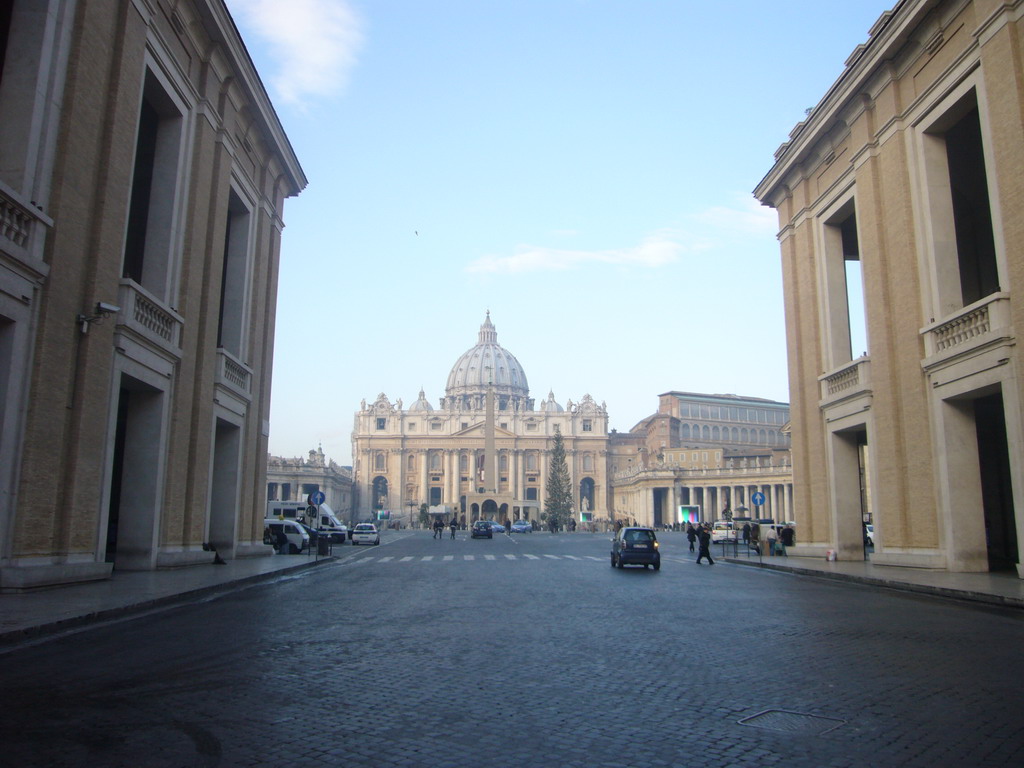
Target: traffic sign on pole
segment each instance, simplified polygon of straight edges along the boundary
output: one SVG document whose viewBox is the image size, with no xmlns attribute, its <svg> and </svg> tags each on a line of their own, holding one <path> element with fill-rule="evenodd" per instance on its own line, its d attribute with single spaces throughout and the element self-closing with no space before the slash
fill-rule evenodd
<svg viewBox="0 0 1024 768">
<path fill-rule="evenodd" d="M 751 495 L 751 501 L 754 505 L 759 507 L 764 505 L 765 501 L 765 496 L 762 492 L 758 491 Z"/>
</svg>

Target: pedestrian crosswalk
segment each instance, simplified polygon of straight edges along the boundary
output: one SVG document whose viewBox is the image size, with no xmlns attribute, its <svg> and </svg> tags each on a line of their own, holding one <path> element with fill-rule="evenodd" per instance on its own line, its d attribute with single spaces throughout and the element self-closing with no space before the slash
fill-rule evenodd
<svg viewBox="0 0 1024 768">
<path fill-rule="evenodd" d="M 546 554 L 542 555 L 526 554 L 510 554 L 496 555 L 492 554 L 474 555 L 470 554 L 437 556 L 433 555 L 409 556 L 398 557 L 394 556 L 388 556 L 360 555 L 354 554 L 342 561 L 347 564 L 358 565 L 374 563 L 384 564 L 417 562 L 424 563 L 437 563 L 457 561 L 470 562 L 477 561 L 492 562 L 501 560 L 508 561 L 535 561 L 543 559 L 575 561 L 586 561 L 607 562 L 607 558 L 588 555 L 582 556 L 563 554 L 565 555 Z"/>
</svg>

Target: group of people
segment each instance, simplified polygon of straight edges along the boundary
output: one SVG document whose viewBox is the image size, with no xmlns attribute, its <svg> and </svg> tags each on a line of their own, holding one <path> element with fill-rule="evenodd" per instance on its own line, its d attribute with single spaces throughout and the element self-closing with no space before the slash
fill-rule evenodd
<svg viewBox="0 0 1024 768">
<path fill-rule="evenodd" d="M 446 527 L 450 528 L 450 539 L 456 539 L 456 532 L 460 526 L 455 517 L 453 517 L 447 525 L 445 523 L 441 517 L 436 517 L 432 525 L 433 533 L 433 538 L 438 539 L 443 538 L 444 531 Z"/>
<path fill-rule="evenodd" d="M 788 557 L 787 548 L 792 546 L 795 542 L 795 532 L 791 525 L 786 525 L 781 528 L 776 528 L 772 526 L 767 527 L 763 530 L 757 523 L 744 523 L 742 534 L 744 544 L 751 546 L 760 554 L 784 556 Z"/>
</svg>

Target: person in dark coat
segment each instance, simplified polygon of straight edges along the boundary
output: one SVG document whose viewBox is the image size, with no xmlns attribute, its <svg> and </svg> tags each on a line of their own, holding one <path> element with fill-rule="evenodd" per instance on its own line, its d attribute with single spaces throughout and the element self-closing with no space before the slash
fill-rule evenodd
<svg viewBox="0 0 1024 768">
<path fill-rule="evenodd" d="M 456 536 L 456 531 L 458 528 L 458 523 L 455 517 L 453 517 L 449 524 L 451 534 L 450 538 L 455 540 Z"/>
<path fill-rule="evenodd" d="M 695 563 L 701 564 L 702 559 L 706 557 L 710 566 L 714 564 L 710 552 L 711 533 L 705 527 L 701 527 L 697 535 L 699 543 L 698 557 Z"/>
<path fill-rule="evenodd" d="M 686 536 L 689 543 L 689 551 L 694 553 L 695 549 L 695 543 L 697 539 L 697 534 L 692 524 L 692 523 L 687 525 Z"/>
</svg>

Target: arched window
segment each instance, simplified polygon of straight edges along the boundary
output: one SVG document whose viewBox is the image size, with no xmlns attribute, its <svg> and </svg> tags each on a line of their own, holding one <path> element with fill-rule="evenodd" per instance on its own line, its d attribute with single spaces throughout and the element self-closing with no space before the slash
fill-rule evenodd
<svg viewBox="0 0 1024 768">
<path fill-rule="evenodd" d="M 415 455 L 410 454 L 407 459 L 407 469 L 412 472 L 415 468 Z"/>
<path fill-rule="evenodd" d="M 712 428 L 712 440 L 716 442 L 720 441 L 720 429 L 717 425 Z"/>
<path fill-rule="evenodd" d="M 758 442 L 761 444 L 767 444 L 767 432 L 763 428 L 759 430 Z"/>
<path fill-rule="evenodd" d="M 468 472 L 468 456 L 465 454 L 460 454 L 459 461 L 460 472 Z"/>
<path fill-rule="evenodd" d="M 702 436 L 703 440 L 710 440 L 710 430 L 707 424 L 702 427 Z"/>
<path fill-rule="evenodd" d="M 689 440 L 691 431 L 690 424 L 684 423 L 681 428 L 681 439 L 685 440 Z"/>
<path fill-rule="evenodd" d="M 748 429 L 744 427 L 741 431 L 740 436 L 742 442 L 745 443 L 749 442 L 749 436 Z"/>
<path fill-rule="evenodd" d="M 508 455 L 505 453 L 501 453 L 499 457 L 499 471 L 506 472 L 508 471 Z"/>
<path fill-rule="evenodd" d="M 537 457 L 537 453 L 532 451 L 527 454 L 527 470 L 537 470 L 538 466 Z"/>
<path fill-rule="evenodd" d="M 731 439 L 734 443 L 739 441 L 739 429 L 736 427 L 732 427 L 731 432 Z"/>
<path fill-rule="evenodd" d="M 430 466 L 431 470 L 440 470 L 441 466 L 441 457 L 439 453 L 435 452 L 430 455 Z"/>
</svg>

